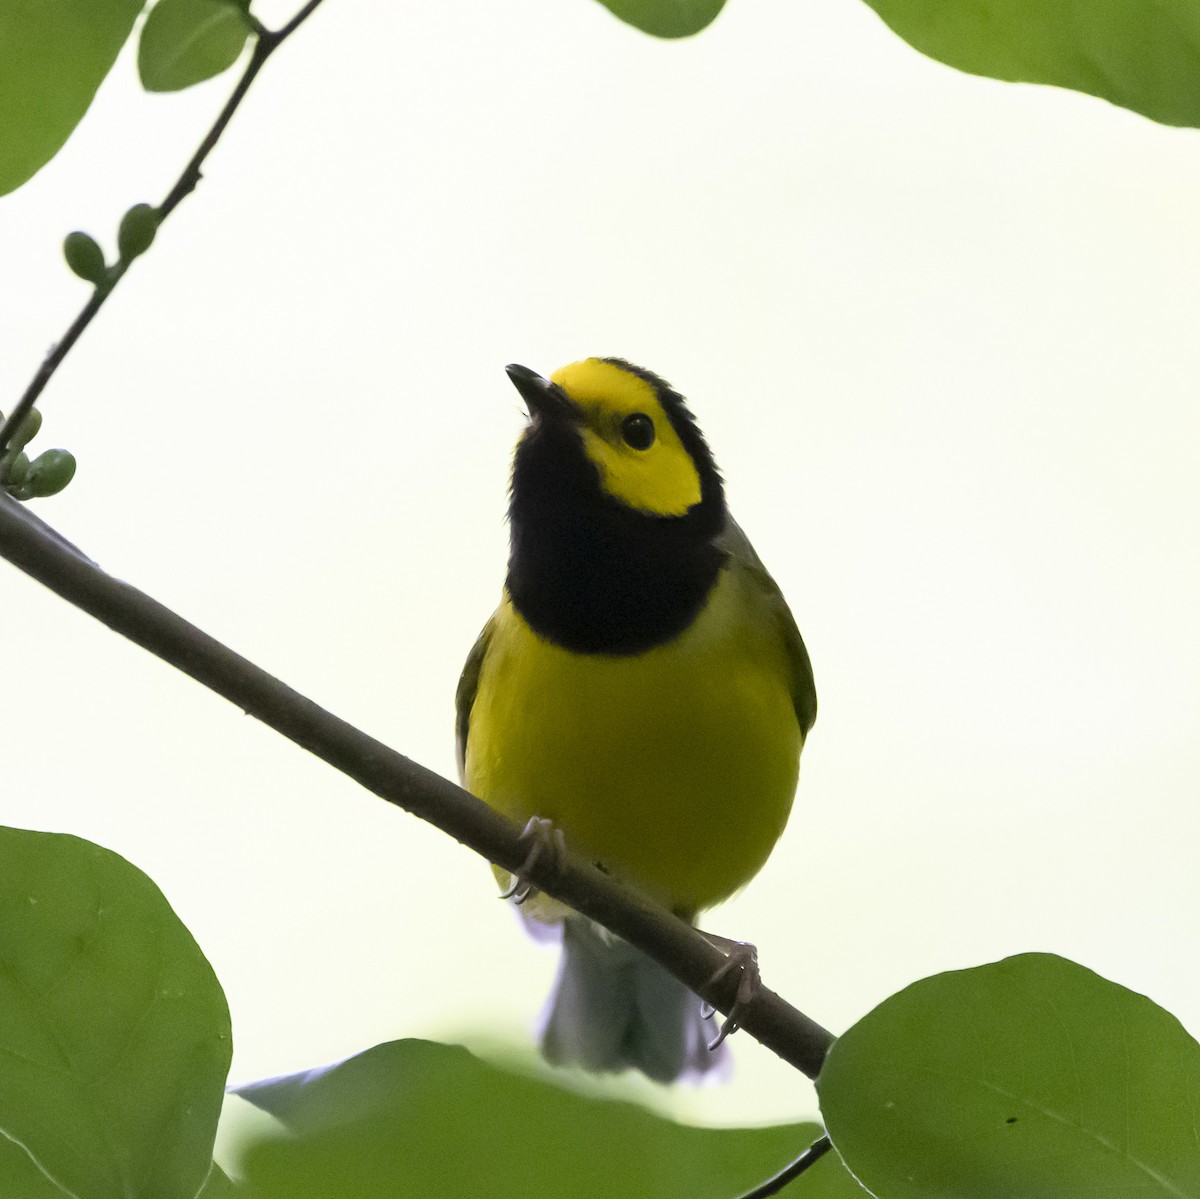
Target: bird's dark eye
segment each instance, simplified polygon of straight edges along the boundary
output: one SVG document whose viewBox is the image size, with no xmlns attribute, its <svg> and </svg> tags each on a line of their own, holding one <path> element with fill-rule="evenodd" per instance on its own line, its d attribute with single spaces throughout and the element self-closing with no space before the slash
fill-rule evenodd
<svg viewBox="0 0 1200 1199">
<path fill-rule="evenodd" d="M 655 429 L 653 421 L 648 415 L 641 413 L 635 413 L 628 416 L 622 421 L 621 430 L 623 438 L 628 445 L 634 449 L 639 451 L 648 449 L 653 443 L 655 439 Z"/>
</svg>

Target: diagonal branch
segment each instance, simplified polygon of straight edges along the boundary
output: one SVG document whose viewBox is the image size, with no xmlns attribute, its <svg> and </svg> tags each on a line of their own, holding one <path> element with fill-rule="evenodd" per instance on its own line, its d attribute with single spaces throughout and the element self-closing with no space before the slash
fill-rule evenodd
<svg viewBox="0 0 1200 1199">
<path fill-rule="evenodd" d="M 527 847 L 517 826 L 454 784 L 339 719 L 132 586 L 114 578 L 14 500 L 0 494 L 0 555 L 71 603 L 201 683 L 381 797 L 443 830 L 490 861 L 515 874 L 520 869 L 532 884 L 641 949 L 726 1014 L 736 998 L 737 972 L 730 972 L 709 992 L 706 987 L 727 957 L 683 920 L 571 852 L 560 867 L 546 856 L 526 867 Z M 810 1078 L 816 1078 L 833 1035 L 764 986 L 739 1015 L 739 1026 Z"/>
</svg>

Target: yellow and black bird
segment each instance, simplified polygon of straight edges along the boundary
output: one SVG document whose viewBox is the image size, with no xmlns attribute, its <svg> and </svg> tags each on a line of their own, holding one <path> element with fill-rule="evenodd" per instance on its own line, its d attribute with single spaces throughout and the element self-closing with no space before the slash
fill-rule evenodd
<svg viewBox="0 0 1200 1199">
<path fill-rule="evenodd" d="M 817 711 L 810 660 L 785 599 L 726 508 L 723 484 L 708 446 L 682 397 L 657 375 L 617 358 L 592 358 L 564 367 L 548 379 L 515 364 L 506 370 L 528 407 L 529 421 L 514 452 L 509 510 L 511 546 L 503 598 L 469 655 L 456 695 L 459 760 L 465 784 L 475 795 L 522 824 L 534 816 L 550 821 L 572 848 L 646 891 L 688 920 L 737 891 L 760 870 L 785 826 L 797 782 L 800 752 Z M 563 924 L 563 960 L 540 1047 L 548 1059 L 601 1071 L 634 1067 L 662 1082 L 712 1065 L 701 1002 L 656 963 L 563 906 L 538 896 L 525 909 L 534 920 Z"/>
</svg>

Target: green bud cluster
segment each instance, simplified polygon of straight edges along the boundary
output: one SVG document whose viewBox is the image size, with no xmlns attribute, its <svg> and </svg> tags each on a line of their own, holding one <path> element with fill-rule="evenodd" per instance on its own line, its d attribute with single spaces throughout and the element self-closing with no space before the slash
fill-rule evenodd
<svg viewBox="0 0 1200 1199">
<path fill-rule="evenodd" d="M 132 206 L 121 219 L 117 236 L 119 259 L 113 266 L 107 264 L 101 247 L 91 235 L 82 231 L 73 231 L 64 238 L 63 253 L 68 266 L 75 275 L 98 288 L 105 288 L 113 282 L 116 265 L 127 265 L 148 250 L 153 243 L 160 220 L 159 210 L 145 202 Z"/>
<path fill-rule="evenodd" d="M 49 497 L 62 491 L 70 482 L 76 470 L 76 460 L 69 451 L 57 448 L 44 451 L 31 461 L 24 448 L 40 430 L 43 418 L 37 409 L 32 409 L 22 420 L 10 438 L 4 453 L 0 457 L 0 488 L 18 500 Z M 0 425 L 4 415 L 0 414 Z"/>
</svg>

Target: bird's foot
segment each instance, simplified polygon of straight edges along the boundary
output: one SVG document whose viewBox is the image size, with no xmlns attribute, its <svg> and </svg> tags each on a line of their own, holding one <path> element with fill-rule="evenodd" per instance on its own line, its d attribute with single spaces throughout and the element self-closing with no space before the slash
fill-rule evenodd
<svg viewBox="0 0 1200 1199">
<path fill-rule="evenodd" d="M 753 944 L 731 940 L 709 933 L 701 933 L 705 938 L 727 954 L 726 960 L 707 981 L 704 990 L 708 991 L 734 970 L 740 972 L 735 1000 L 716 1037 L 707 1047 L 714 1052 L 730 1035 L 738 1030 L 740 1017 L 749 1003 L 755 998 L 761 987 L 761 979 L 757 956 L 757 948 Z M 714 1006 L 706 1002 L 703 1009 L 706 1019 L 715 1013 Z"/>
<path fill-rule="evenodd" d="M 524 904 L 530 897 L 536 895 L 538 890 L 526 877 L 543 855 L 550 861 L 552 871 L 561 862 L 566 853 L 565 839 L 562 830 L 549 819 L 534 816 L 530 818 L 520 835 L 520 839 L 530 843 L 530 848 L 525 860 L 514 875 L 512 885 L 500 895 L 500 899 L 512 899 L 516 905 Z"/>
</svg>

